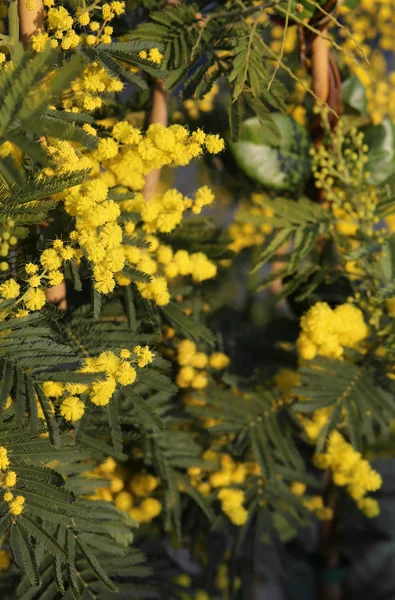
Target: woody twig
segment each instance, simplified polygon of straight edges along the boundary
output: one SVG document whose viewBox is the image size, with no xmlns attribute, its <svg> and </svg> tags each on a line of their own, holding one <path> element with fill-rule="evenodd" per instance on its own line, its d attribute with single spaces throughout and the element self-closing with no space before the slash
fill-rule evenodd
<svg viewBox="0 0 395 600">
<path fill-rule="evenodd" d="M 151 124 L 160 124 L 166 127 L 168 123 L 168 93 L 164 88 L 164 82 L 160 79 L 156 79 L 153 86 L 152 97 L 152 107 L 149 122 Z M 147 175 L 143 193 L 146 201 L 149 201 L 156 193 L 160 177 L 160 169 L 154 169 Z M 166 5 L 169 7 L 178 5 L 181 0 L 167 0 Z"/>
</svg>

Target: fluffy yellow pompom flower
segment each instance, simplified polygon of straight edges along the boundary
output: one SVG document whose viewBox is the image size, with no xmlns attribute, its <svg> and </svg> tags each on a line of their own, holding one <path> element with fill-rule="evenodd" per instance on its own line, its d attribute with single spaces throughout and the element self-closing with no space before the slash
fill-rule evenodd
<svg viewBox="0 0 395 600">
<path fill-rule="evenodd" d="M 360 309 L 350 304 L 339 305 L 333 311 L 326 302 L 317 302 L 301 319 L 301 327 L 302 331 L 297 342 L 297 348 L 302 359 L 311 360 L 317 355 L 333 358 L 340 358 L 343 354 L 343 347 L 357 348 L 359 343 L 366 338 L 369 332 Z"/>
<path fill-rule="evenodd" d="M 158 64 L 162 64 L 161 63 L 163 59 L 163 55 L 159 50 L 158 48 L 151 48 L 149 52 L 148 59 L 153 62 Z"/>
<path fill-rule="evenodd" d="M 125 491 L 122 491 L 116 496 L 115 500 L 115 504 L 120 510 L 127 511 L 131 509 L 133 505 L 133 497 L 129 492 Z"/>
<path fill-rule="evenodd" d="M 54 271 L 60 268 L 62 263 L 57 252 L 52 248 L 44 250 L 40 257 L 40 261 L 43 267 L 49 271 Z"/>
<path fill-rule="evenodd" d="M 244 491 L 231 488 L 222 488 L 218 494 L 218 498 L 221 502 L 221 507 L 223 511 L 235 525 L 240 526 L 246 522 L 248 517 L 248 512 L 242 505 L 244 501 Z"/>
<path fill-rule="evenodd" d="M 58 285 L 63 282 L 64 278 L 63 272 L 59 271 L 53 271 L 48 274 L 48 281 L 51 286 L 55 286 Z"/>
<path fill-rule="evenodd" d="M 162 507 L 161 503 L 157 499 L 153 498 L 146 498 L 141 502 L 140 508 L 144 514 L 144 515 L 147 520 L 151 520 L 160 514 Z"/>
<path fill-rule="evenodd" d="M 304 483 L 300 482 L 293 482 L 291 486 L 291 491 L 294 495 L 298 496 L 302 496 L 306 491 L 306 486 Z"/>
<path fill-rule="evenodd" d="M 190 385 L 196 374 L 195 370 L 193 367 L 189 366 L 185 366 L 180 369 L 180 370 L 177 376 L 176 381 L 177 384 L 179 388 L 185 388 L 190 387 Z"/>
<path fill-rule="evenodd" d="M 43 51 L 46 47 L 49 38 L 47 33 L 39 33 L 33 36 L 32 37 L 32 47 L 34 51 L 38 53 Z"/>
<path fill-rule="evenodd" d="M 141 134 L 140 130 L 135 128 L 126 121 L 120 121 L 114 125 L 112 132 L 113 137 L 120 142 L 131 145 L 138 144 L 141 140 Z"/>
<path fill-rule="evenodd" d="M 66 9 L 61 6 L 57 8 L 50 8 L 48 12 L 48 23 L 49 29 L 54 30 L 58 30 L 63 31 L 71 29 L 73 25 L 73 20 Z"/>
<path fill-rule="evenodd" d="M 6 487 L 13 487 L 16 485 L 17 477 L 16 473 L 13 471 L 8 471 L 5 478 L 5 483 Z"/>
<path fill-rule="evenodd" d="M 100 160 L 113 159 L 118 153 L 118 145 L 116 141 L 111 138 L 102 138 L 99 142 L 98 146 L 95 152 L 96 157 Z"/>
<path fill-rule="evenodd" d="M 88 12 L 87 11 L 81 12 L 77 18 L 79 24 L 83 26 L 87 26 L 89 24 L 90 20 L 90 16 Z"/>
<path fill-rule="evenodd" d="M 224 149 L 225 145 L 224 140 L 217 134 L 215 135 L 207 135 L 204 142 L 207 149 L 209 153 L 216 154 L 220 152 Z"/>
<path fill-rule="evenodd" d="M 135 369 L 127 362 L 122 362 L 117 371 L 116 372 L 115 376 L 118 382 L 122 385 L 131 385 L 136 379 L 137 374 Z"/>
<path fill-rule="evenodd" d="M 12 493 L 10 492 L 5 492 L 4 497 L 3 495 L 3 500 L 7 502 L 11 502 L 12 501 L 14 497 Z"/>
<path fill-rule="evenodd" d="M 378 501 L 369 497 L 360 499 L 357 503 L 358 507 L 368 518 L 374 518 L 380 514 L 380 507 Z"/>
<path fill-rule="evenodd" d="M 45 394 L 48 398 L 56 398 L 61 397 L 64 391 L 64 386 L 62 383 L 53 381 L 47 381 L 42 384 L 42 387 Z"/>
<path fill-rule="evenodd" d="M 217 370 L 221 370 L 226 368 L 229 365 L 230 361 L 229 357 L 225 354 L 221 352 L 216 352 L 211 355 L 209 359 L 209 366 Z"/>
<path fill-rule="evenodd" d="M 95 405 L 103 406 L 108 404 L 116 388 L 116 382 L 114 378 L 108 377 L 107 379 L 93 383 L 90 394 L 90 399 Z"/>
<path fill-rule="evenodd" d="M 135 475 L 132 479 L 129 486 L 132 493 L 138 496 L 144 496 L 154 491 L 158 485 L 158 479 L 150 474 L 144 475 Z"/>
<path fill-rule="evenodd" d="M 83 402 L 79 398 L 75 396 L 70 396 L 62 402 L 60 409 L 61 414 L 66 420 L 71 421 L 76 421 L 80 419 L 83 415 L 85 411 L 85 407 Z"/>
<path fill-rule="evenodd" d="M 28 283 L 31 287 L 36 288 L 40 286 L 41 284 L 41 279 L 39 275 L 33 275 L 33 276 L 29 278 Z"/>
<path fill-rule="evenodd" d="M 9 465 L 9 461 L 7 449 L 5 447 L 1 446 L 0 447 L 0 468 L 1 470 L 5 470 L 7 469 Z"/>
<path fill-rule="evenodd" d="M 46 301 L 46 297 L 43 291 L 39 289 L 30 288 L 26 293 L 24 297 L 25 304 L 28 309 L 33 311 L 35 310 L 39 310 L 45 305 Z"/>
<path fill-rule="evenodd" d="M 32 263 L 27 263 L 25 266 L 25 270 L 28 275 L 32 275 L 36 273 L 38 270 L 38 266 Z"/>
<path fill-rule="evenodd" d="M 125 348 L 120 350 L 120 357 L 124 359 L 126 359 L 130 358 L 131 354 L 130 350 L 129 350 Z"/>
<path fill-rule="evenodd" d="M 18 283 L 13 279 L 10 279 L 0 285 L 0 293 L 3 298 L 8 299 L 13 299 L 17 297 L 19 295 L 20 291 L 20 287 Z"/>
<path fill-rule="evenodd" d="M 189 340 L 184 340 L 179 343 L 178 349 L 178 361 L 179 365 L 184 366 L 191 364 L 192 357 L 196 354 L 197 350 L 196 345 L 193 341 Z"/>
<path fill-rule="evenodd" d="M 140 368 L 143 368 L 149 364 L 151 364 L 154 358 L 154 354 L 149 348 L 149 346 L 137 346 L 135 347 L 134 347 L 133 351 L 137 358 L 137 363 Z"/>
<path fill-rule="evenodd" d="M 10 512 L 15 515 L 19 515 L 22 513 L 24 504 L 25 503 L 25 499 L 23 496 L 19 495 L 12 501 L 9 505 Z"/>
<path fill-rule="evenodd" d="M 352 348 L 356 346 L 361 341 L 367 337 L 368 333 L 368 328 L 364 320 L 363 315 L 360 309 L 349 303 L 347 303 L 336 307 L 334 311 L 335 315 L 339 341 L 341 345 Z"/>
<path fill-rule="evenodd" d="M 120 365 L 120 360 L 114 353 L 110 351 L 105 351 L 107 352 L 102 352 L 96 360 L 96 366 L 99 371 L 103 371 L 110 375 L 114 375 Z"/>
<path fill-rule="evenodd" d="M 208 362 L 208 358 L 206 354 L 202 352 L 198 352 L 192 357 L 191 364 L 194 367 L 199 369 L 203 369 L 207 366 Z"/>
<path fill-rule="evenodd" d="M 208 379 L 204 373 L 198 373 L 193 379 L 191 383 L 191 387 L 195 389 L 204 389 L 208 384 Z"/>
</svg>

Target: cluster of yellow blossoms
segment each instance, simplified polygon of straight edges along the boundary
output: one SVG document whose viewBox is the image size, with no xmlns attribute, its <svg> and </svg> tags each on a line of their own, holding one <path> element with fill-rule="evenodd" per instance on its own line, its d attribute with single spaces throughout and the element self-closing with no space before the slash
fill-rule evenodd
<svg viewBox="0 0 395 600">
<path fill-rule="evenodd" d="M 239 206 L 232 223 L 227 230 L 232 241 L 228 248 L 237 254 L 246 247 L 257 246 L 262 245 L 265 240 L 265 236 L 273 232 L 273 228 L 269 221 L 274 215 L 273 209 L 265 205 L 266 195 L 261 193 L 253 193 L 251 196 L 251 202 L 242 202 Z M 262 216 L 268 219 L 268 222 L 261 225 L 257 225 L 253 223 L 245 222 L 238 220 L 238 214 L 244 214 L 248 213 L 255 216 Z"/>
<path fill-rule="evenodd" d="M 395 95 L 392 86 L 395 80 L 394 74 L 388 75 L 388 67 L 385 52 L 395 49 L 394 41 L 392 33 L 395 21 L 393 6 L 390 0 L 362 0 L 357 7 L 351 10 L 342 4 L 339 8 L 339 13 L 351 36 L 347 35 L 346 31 L 339 29 L 338 34 L 342 39 L 341 44 L 347 54 L 342 55 L 342 59 L 352 72 L 356 74 L 365 88 L 368 104 L 368 112 L 374 124 L 380 123 L 384 118 L 389 117 L 393 123 L 395 119 L 395 107 L 394 103 Z M 366 63 L 360 51 L 358 51 L 355 42 L 357 42 L 369 60 L 369 64 Z M 359 64 L 353 59 L 357 56 Z"/>
<path fill-rule="evenodd" d="M 61 103 L 66 111 L 77 112 L 81 110 L 92 112 L 102 107 L 102 93 L 114 93 L 122 91 L 123 87 L 123 83 L 120 78 L 110 75 L 99 63 L 95 62 L 84 68 L 82 75 L 74 79 L 70 87 L 70 93 L 65 93 Z M 94 133 L 88 127 L 88 133 Z"/>
<path fill-rule="evenodd" d="M 172 166 L 183 165 L 202 153 L 204 147 L 210 152 L 216 153 L 224 148 L 224 141 L 216 135 L 207 135 L 201 130 L 190 134 L 186 128 L 176 125 L 166 128 L 160 125 L 151 125 L 145 135 L 126 122 L 119 122 L 113 127 L 111 136 L 100 139 L 97 149 L 89 155 L 80 155 L 69 142 L 51 142 L 48 146 L 55 170 L 60 172 L 81 168 L 92 168 L 91 178 L 81 186 L 77 186 L 63 194 L 64 206 L 67 213 L 75 218 L 75 230 L 70 233 L 71 247 L 79 259 L 83 254 L 92 266 L 96 290 L 105 295 L 114 289 L 116 281 L 121 285 L 128 285 L 132 279 L 127 273 L 128 267 L 137 268 L 152 277 L 150 281 L 138 283 L 139 290 L 145 298 L 154 300 L 159 305 L 167 304 L 170 299 L 166 279 L 190 273 L 195 281 L 202 281 L 216 276 L 216 266 L 202 253 L 189 254 L 182 250 L 174 254 L 169 246 L 159 245 L 158 240 L 149 234 L 171 232 L 181 223 L 185 210 L 190 209 L 196 214 L 213 201 L 213 193 L 205 186 L 199 189 L 193 201 L 174 190 L 170 190 L 160 197 L 156 196 L 150 202 L 146 202 L 141 194 L 136 194 L 133 199 L 118 201 L 111 199 L 110 188 L 116 188 L 117 193 L 137 192 L 143 188 L 146 175 L 153 169 L 168 165 Z M 153 252 L 157 252 L 157 260 L 153 259 Z M 157 271 L 160 264 L 162 273 Z"/>
<path fill-rule="evenodd" d="M 301 498 L 303 505 L 309 510 L 316 515 L 317 518 L 321 520 L 329 520 L 333 518 L 333 510 L 325 505 L 322 496 L 314 495 L 316 496 L 305 496 L 305 494 L 307 487 L 303 482 L 295 481 L 290 485 L 290 491 L 295 495 Z"/>
<path fill-rule="evenodd" d="M 314 359 L 318 355 L 333 358 L 339 358 L 343 356 L 344 347 L 357 348 L 368 335 L 368 328 L 364 321 L 363 314 L 359 308 L 349 303 L 337 306 L 333 311 L 326 302 L 318 302 L 310 308 L 306 314 L 301 317 L 301 332 L 297 341 L 297 347 L 300 357 L 306 360 Z"/>
<path fill-rule="evenodd" d="M 219 469 L 215 471 L 210 471 L 206 469 L 198 467 L 192 467 L 188 469 L 188 474 L 192 485 L 204 496 L 210 495 L 213 490 L 217 490 L 217 497 L 221 504 L 221 509 L 229 518 L 233 524 L 240 526 L 244 524 L 248 517 L 248 512 L 243 505 L 244 501 L 244 491 L 234 486 L 243 484 L 249 474 L 260 475 L 261 471 L 257 463 L 248 463 L 234 462 L 230 455 L 226 454 L 219 454 L 208 449 L 203 456 L 203 460 L 219 462 Z"/>
<path fill-rule="evenodd" d="M 331 136 L 330 147 L 322 145 L 310 151 L 313 158 L 312 169 L 316 180 L 315 185 L 325 193 L 325 199 L 331 203 L 331 207 L 335 220 L 335 232 L 343 236 L 352 237 L 359 233 L 371 237 L 380 237 L 381 231 L 373 229 L 380 219 L 376 214 L 376 208 L 379 200 L 376 186 L 368 185 L 369 172 L 365 168 L 368 158 L 368 147 L 364 142 L 364 134 L 355 128 L 346 133 L 344 121 L 340 120 L 335 131 Z M 353 249 L 358 244 L 358 240 L 350 239 L 349 243 Z M 354 187 L 352 196 L 349 192 L 350 186 Z"/>
<path fill-rule="evenodd" d="M 9 469 L 10 462 L 7 449 L 3 446 L 0 446 L 0 486 L 4 489 L 3 500 L 8 503 L 9 510 L 14 515 L 21 515 L 25 501 L 25 498 L 21 495 L 14 496 L 11 490 L 16 484 L 17 480 L 17 476 L 15 472 Z"/>
<path fill-rule="evenodd" d="M 84 43 L 89 46 L 95 46 L 100 43 L 109 44 L 112 40 L 113 27 L 109 24 L 115 17 L 125 13 L 125 2 L 114 1 L 110 3 L 95 2 L 85 8 L 78 8 L 72 16 L 64 6 L 54 7 L 55 0 L 44 0 L 44 4 L 48 9 L 46 16 L 46 23 L 48 32 L 40 32 L 32 37 L 32 47 L 37 52 L 41 52 L 49 42 L 52 48 L 60 47 L 64 50 L 75 49 L 79 44 Z M 26 5 L 30 10 L 35 10 L 36 6 L 35 0 L 27 0 Z"/>
<path fill-rule="evenodd" d="M 354 450 L 352 446 L 348 443 L 338 431 L 334 431 L 330 435 L 326 452 L 322 454 L 317 454 L 314 459 L 315 465 L 319 468 L 326 469 L 331 468 L 333 480 L 337 486 L 346 486 L 347 492 L 356 502 L 361 511 L 368 517 L 373 518 L 379 514 L 379 507 L 378 502 L 374 499 L 366 496 L 367 493 L 376 491 L 382 486 L 382 479 L 379 473 L 375 471 L 367 460 L 363 459 L 360 453 Z"/>
<path fill-rule="evenodd" d="M 177 385 L 181 388 L 205 389 L 209 382 L 208 375 L 206 369 L 210 367 L 215 370 L 221 370 L 226 368 L 230 361 L 229 357 L 220 352 L 215 352 L 209 355 L 203 352 L 198 352 L 196 345 L 192 340 L 182 340 L 178 346 L 177 361 L 181 368 L 178 373 L 176 381 Z"/>
<path fill-rule="evenodd" d="M 6 223 L 2 227 L 0 235 L 0 257 L 6 259 L 5 258 L 9 257 L 10 248 L 14 247 L 17 243 L 17 238 L 15 228 L 15 223 L 13 219 L 7 219 Z M 6 272 L 9 268 L 9 264 L 6 260 L 2 260 L 0 263 L 0 271 Z"/>
<path fill-rule="evenodd" d="M 126 348 L 121 350 L 118 357 L 114 352 L 108 351 L 102 353 L 97 357 L 86 358 L 80 372 L 85 373 L 105 373 L 105 378 L 96 381 L 91 384 L 79 384 L 69 383 L 65 384 L 53 381 L 44 382 L 43 389 L 47 397 L 61 401 L 60 412 L 67 421 L 77 421 L 83 416 L 85 409 L 83 401 L 78 397 L 82 394 L 88 394 L 91 402 L 96 405 L 103 406 L 108 404 L 118 385 L 123 386 L 131 385 L 136 381 L 137 375 L 136 367 L 143 368 L 152 363 L 155 354 L 146 346 L 135 346 L 132 352 Z"/>
<path fill-rule="evenodd" d="M 114 503 L 119 509 L 128 513 L 130 517 L 140 523 L 150 522 L 162 512 L 162 505 L 160 501 L 152 495 L 159 483 L 158 479 L 150 474 L 139 474 L 135 475 L 129 480 L 125 480 L 125 474 L 119 468 L 113 458 L 109 457 L 105 462 L 97 467 L 93 473 L 87 473 L 88 476 L 106 479 L 109 481 L 109 486 L 96 489 L 95 495 L 91 499 L 103 500 Z"/>
<path fill-rule="evenodd" d="M 2 318 L 4 319 L 8 316 L 11 318 L 21 318 L 27 316 L 29 312 L 39 310 L 45 305 L 46 301 L 45 288 L 56 286 L 64 280 L 62 269 L 65 263 L 73 258 L 77 260 L 80 258 L 78 251 L 73 249 L 69 246 L 65 246 L 61 240 L 55 240 L 52 247 L 43 251 L 40 257 L 40 264 L 28 263 L 25 266 L 25 282 L 28 286 L 26 290 L 21 293 L 21 286 L 16 280 L 12 278 L 5 281 L 0 285 L 0 295 L 3 299 L 16 301 L 2 311 Z M 14 242 L 11 238 L 6 238 L 11 241 Z"/>
</svg>

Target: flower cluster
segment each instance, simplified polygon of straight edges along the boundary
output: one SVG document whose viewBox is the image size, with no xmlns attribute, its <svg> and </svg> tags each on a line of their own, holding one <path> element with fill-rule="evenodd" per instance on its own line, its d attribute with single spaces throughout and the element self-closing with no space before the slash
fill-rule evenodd
<svg viewBox="0 0 395 600">
<path fill-rule="evenodd" d="M 229 247 L 233 252 L 238 253 L 246 247 L 257 246 L 261 245 L 265 242 L 265 237 L 274 231 L 269 219 L 274 215 L 273 209 L 265 205 L 266 194 L 258 193 L 251 194 L 251 202 L 242 202 L 240 205 L 228 230 L 229 235 L 232 241 Z M 256 216 L 262 216 L 269 221 L 260 225 L 239 220 L 239 215 L 247 213 Z"/>
<path fill-rule="evenodd" d="M 112 40 L 113 28 L 110 24 L 113 19 L 125 12 L 125 2 L 115 1 L 108 3 L 94 2 L 89 7 L 79 8 L 72 14 L 63 6 L 54 7 L 54 0 L 44 0 L 44 5 L 48 8 L 46 16 L 47 31 L 37 33 L 32 38 L 32 48 L 37 52 L 42 52 L 48 43 L 54 48 L 61 47 L 64 51 L 76 49 L 78 45 L 83 44 L 94 47 L 100 43 L 109 44 Z M 28 0 L 35 3 L 34 0 Z"/>
<path fill-rule="evenodd" d="M 43 382 L 43 391 L 48 398 L 55 399 L 60 403 L 60 413 L 67 421 L 77 421 L 84 415 L 85 406 L 80 396 L 87 393 L 90 400 L 94 405 L 104 406 L 109 403 L 118 385 L 125 386 L 133 384 L 137 377 L 137 368 L 143 368 L 152 363 L 155 355 L 148 346 L 139 346 L 133 348 L 132 352 L 126 348 L 122 349 L 118 356 L 114 352 L 108 351 L 103 352 L 97 357 L 90 357 L 86 358 L 82 367 L 79 372 L 86 373 L 105 373 L 105 379 L 99 379 L 91 384 L 62 383 L 54 381 Z"/>
<path fill-rule="evenodd" d="M 75 218 L 75 230 L 70 233 L 71 247 L 91 263 L 96 291 L 107 295 L 114 289 L 116 281 L 121 285 L 127 285 L 133 280 L 128 275 L 128 268 L 137 269 L 152 277 L 137 284 L 143 297 L 153 300 L 159 305 L 167 304 L 171 300 L 166 279 L 182 275 L 190 275 L 199 282 L 216 276 L 217 268 L 202 252 L 189 254 L 185 251 L 179 251 L 173 254 L 171 247 L 162 245 L 150 233 L 170 233 L 181 223 L 185 210 L 190 209 L 196 214 L 213 201 L 213 195 L 206 185 L 197 191 L 194 200 L 184 197 L 175 190 L 170 190 L 148 202 L 138 193 L 132 199 L 117 201 L 110 198 L 110 188 L 117 188 L 121 194 L 126 190 L 139 191 L 144 185 L 145 177 L 152 169 L 167 165 L 187 164 L 192 158 L 202 153 L 204 145 L 211 153 L 223 149 L 223 140 L 217 136 L 207 136 L 200 130 L 191 134 L 181 126 L 164 127 L 160 125 L 151 125 L 145 135 L 126 122 L 119 122 L 113 128 L 111 136 L 100 139 L 97 149 L 88 156 L 84 154 L 78 168 L 90 166 L 93 170 L 92 175 L 83 185 L 75 187 L 62 196 L 66 213 Z M 74 170 L 77 166 L 79 155 L 73 146 L 65 142 L 53 143 L 48 144 L 55 170 L 61 162 L 64 170 Z M 140 216 L 136 222 L 136 213 Z"/>
<path fill-rule="evenodd" d="M 378 202 L 377 189 L 367 183 L 371 174 L 366 170 L 368 147 L 364 142 L 364 133 L 353 128 L 346 133 L 344 121 L 340 120 L 336 129 L 330 139 L 330 147 L 323 144 L 314 149 L 310 150 L 313 160 L 313 172 L 316 180 L 315 185 L 318 189 L 322 189 L 327 200 L 331 203 L 331 207 L 334 214 L 336 232 L 344 236 L 355 236 L 359 232 L 367 236 L 380 235 L 373 229 L 380 219 L 376 216 L 376 207 Z M 348 193 L 351 184 L 353 188 L 353 194 Z"/>
<path fill-rule="evenodd" d="M 318 468 L 326 469 L 331 468 L 333 480 L 337 486 L 346 486 L 347 491 L 352 498 L 356 501 L 359 508 L 368 517 L 373 518 L 379 514 L 379 507 L 378 502 L 374 499 L 366 496 L 367 493 L 376 491 L 382 486 L 382 479 L 379 473 L 375 471 L 367 460 L 363 459 L 360 453 L 354 450 L 352 446 L 348 443 L 338 431 L 333 431 L 329 438 L 327 449 L 325 453 L 316 455 L 314 461 Z"/>
<path fill-rule="evenodd" d="M 219 351 L 209 355 L 203 352 L 198 352 L 196 345 L 192 340 L 182 340 L 178 346 L 177 361 L 181 368 L 178 373 L 176 381 L 178 386 L 182 388 L 204 389 L 209 384 L 208 374 L 205 369 L 210 368 L 217 370 L 221 370 L 226 368 L 230 362 L 229 357 Z"/>
<path fill-rule="evenodd" d="M 248 515 L 247 510 L 243 507 L 244 497 L 244 491 L 233 486 L 242 485 L 249 475 L 260 475 L 261 471 L 258 463 L 248 462 L 234 462 L 230 455 L 226 454 L 221 454 L 208 450 L 203 454 L 203 459 L 207 461 L 215 461 L 215 464 L 219 465 L 219 469 L 213 471 L 199 467 L 191 467 L 188 469 L 191 485 L 197 489 L 202 496 L 209 496 L 213 491 L 217 490 L 217 497 L 220 501 L 222 510 L 235 525 L 241 526 L 246 522 Z"/>
<path fill-rule="evenodd" d="M 81 76 L 74 79 L 70 87 L 70 92 L 65 94 L 62 103 L 65 110 L 76 112 L 82 110 L 92 112 L 102 107 L 103 102 L 102 97 L 102 93 L 114 93 L 122 91 L 123 84 L 120 78 L 110 75 L 102 66 L 97 63 L 92 63 L 84 68 Z M 87 133 L 93 133 L 89 128 Z"/>
<path fill-rule="evenodd" d="M 95 494 L 91 499 L 103 500 L 114 503 L 119 509 L 127 513 L 135 520 L 140 523 L 150 522 L 162 512 L 162 505 L 160 501 L 152 495 L 157 488 L 159 483 L 157 478 L 147 473 L 134 475 L 129 481 L 126 474 L 120 470 L 113 458 L 109 457 L 106 461 L 95 469 L 94 475 L 102 479 L 107 479 L 109 482 L 109 486 L 96 489 Z"/>
<path fill-rule="evenodd" d="M 333 311 L 326 302 L 319 302 L 312 306 L 309 310 L 301 319 L 301 332 L 297 342 L 297 346 L 300 357 L 307 360 L 314 359 L 316 355 L 335 358 L 339 358 L 343 356 L 344 347 L 355 348 L 368 336 L 368 328 L 364 321 L 363 314 L 360 309 L 349 303 L 337 306 Z"/>
<path fill-rule="evenodd" d="M 141 131 L 125 121 L 120 121 L 113 127 L 111 137 L 101 139 L 97 150 L 94 156 L 98 161 L 107 161 L 103 164 L 109 172 L 106 176 L 111 186 L 118 185 L 127 187 L 132 191 L 141 191 L 145 182 L 145 176 L 153 169 L 159 169 L 165 166 L 185 166 L 193 159 L 202 155 L 204 150 L 214 154 L 221 152 L 224 148 L 224 140 L 217 135 L 205 134 L 200 128 L 191 133 L 184 127 L 180 125 L 172 125 L 167 128 L 159 124 L 151 124 L 144 136 Z"/>
<path fill-rule="evenodd" d="M 290 486 L 290 491 L 296 496 L 300 497 L 303 505 L 314 514 L 320 520 L 331 520 L 333 517 L 333 510 L 329 507 L 325 506 L 324 501 L 322 496 L 316 495 L 312 496 L 306 495 L 307 486 L 302 482 L 298 481 L 294 481 Z"/>
<path fill-rule="evenodd" d="M 233 488 L 222 488 L 218 493 L 218 498 L 221 502 L 222 511 L 228 516 L 232 523 L 238 526 L 244 525 L 248 517 L 248 511 L 243 507 L 244 497 L 244 492 L 241 490 Z"/>
<path fill-rule="evenodd" d="M 390 2 L 386 0 L 379 0 L 375 3 L 371 0 L 364 0 L 351 10 L 343 4 L 338 9 L 351 36 L 344 30 L 339 30 L 342 46 L 346 54 L 342 55 L 342 59 L 351 71 L 356 74 L 364 86 L 368 102 L 368 111 L 374 124 L 380 123 L 388 115 L 394 123 L 395 118 L 394 101 L 395 97 L 391 85 L 394 81 L 394 75 L 388 75 L 388 67 L 385 53 L 394 49 L 394 42 L 392 34 L 394 23 L 394 12 Z M 369 65 L 364 59 L 361 52 L 356 49 L 355 41 L 369 60 Z M 354 59 L 357 53 L 358 62 Z"/>
<path fill-rule="evenodd" d="M 25 501 L 25 498 L 21 495 L 14 496 L 11 490 L 16 485 L 17 477 L 15 471 L 9 470 L 10 461 L 7 450 L 4 446 L 0 446 L 0 468 L 1 472 L 0 479 L 0 484 L 3 490 L 4 488 L 3 501 L 8 502 L 9 511 L 14 515 L 19 515 L 22 513 Z"/>
<path fill-rule="evenodd" d="M 0 234 L 0 257 L 4 259 L 9 258 L 10 249 L 16 246 L 18 240 L 15 234 L 15 221 L 12 219 L 8 219 L 4 225 Z M 5 260 L 0 260 L 0 271 L 6 272 L 9 268 L 9 263 Z"/>
<path fill-rule="evenodd" d="M 143 59 L 144 60 L 148 60 L 157 64 L 161 64 L 161 63 L 163 59 L 163 55 L 159 50 L 158 48 L 152 48 L 147 51 L 143 50 L 139 52 L 139 57 Z"/>
</svg>

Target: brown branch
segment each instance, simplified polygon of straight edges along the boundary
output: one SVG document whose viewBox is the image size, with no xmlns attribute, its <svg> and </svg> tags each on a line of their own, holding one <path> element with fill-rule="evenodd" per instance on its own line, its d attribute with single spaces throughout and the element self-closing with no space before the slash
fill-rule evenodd
<svg viewBox="0 0 395 600">
<path fill-rule="evenodd" d="M 311 48 L 311 62 L 313 91 L 323 104 L 327 102 L 329 94 L 329 44 L 327 40 L 319 36 L 318 36 L 312 41 Z"/>
<path fill-rule="evenodd" d="M 32 36 L 44 30 L 44 23 L 43 0 L 34 0 L 35 4 L 35 8 L 29 11 L 28 7 L 29 3 L 25 0 L 18 0 L 18 6 L 20 29 L 20 39 L 25 47 L 27 47 L 31 41 Z"/>
<path fill-rule="evenodd" d="M 164 88 L 164 81 L 158 78 L 154 83 L 152 94 L 152 107 L 149 122 L 151 124 L 160 124 L 166 127 L 168 123 L 168 93 Z M 148 202 L 156 193 L 160 177 L 160 169 L 153 169 L 146 177 L 145 185 L 143 191 L 143 195 Z M 166 0 L 166 6 L 168 7 L 177 6 L 180 2 L 180 0 Z"/>
<path fill-rule="evenodd" d="M 166 127 L 168 123 L 168 93 L 164 88 L 164 82 L 158 78 L 154 83 L 152 94 L 152 108 L 150 116 L 150 124 L 160 124 Z M 156 193 L 160 177 L 160 169 L 154 169 L 147 175 L 143 192 L 145 198 L 148 202 L 153 196 Z"/>
</svg>

